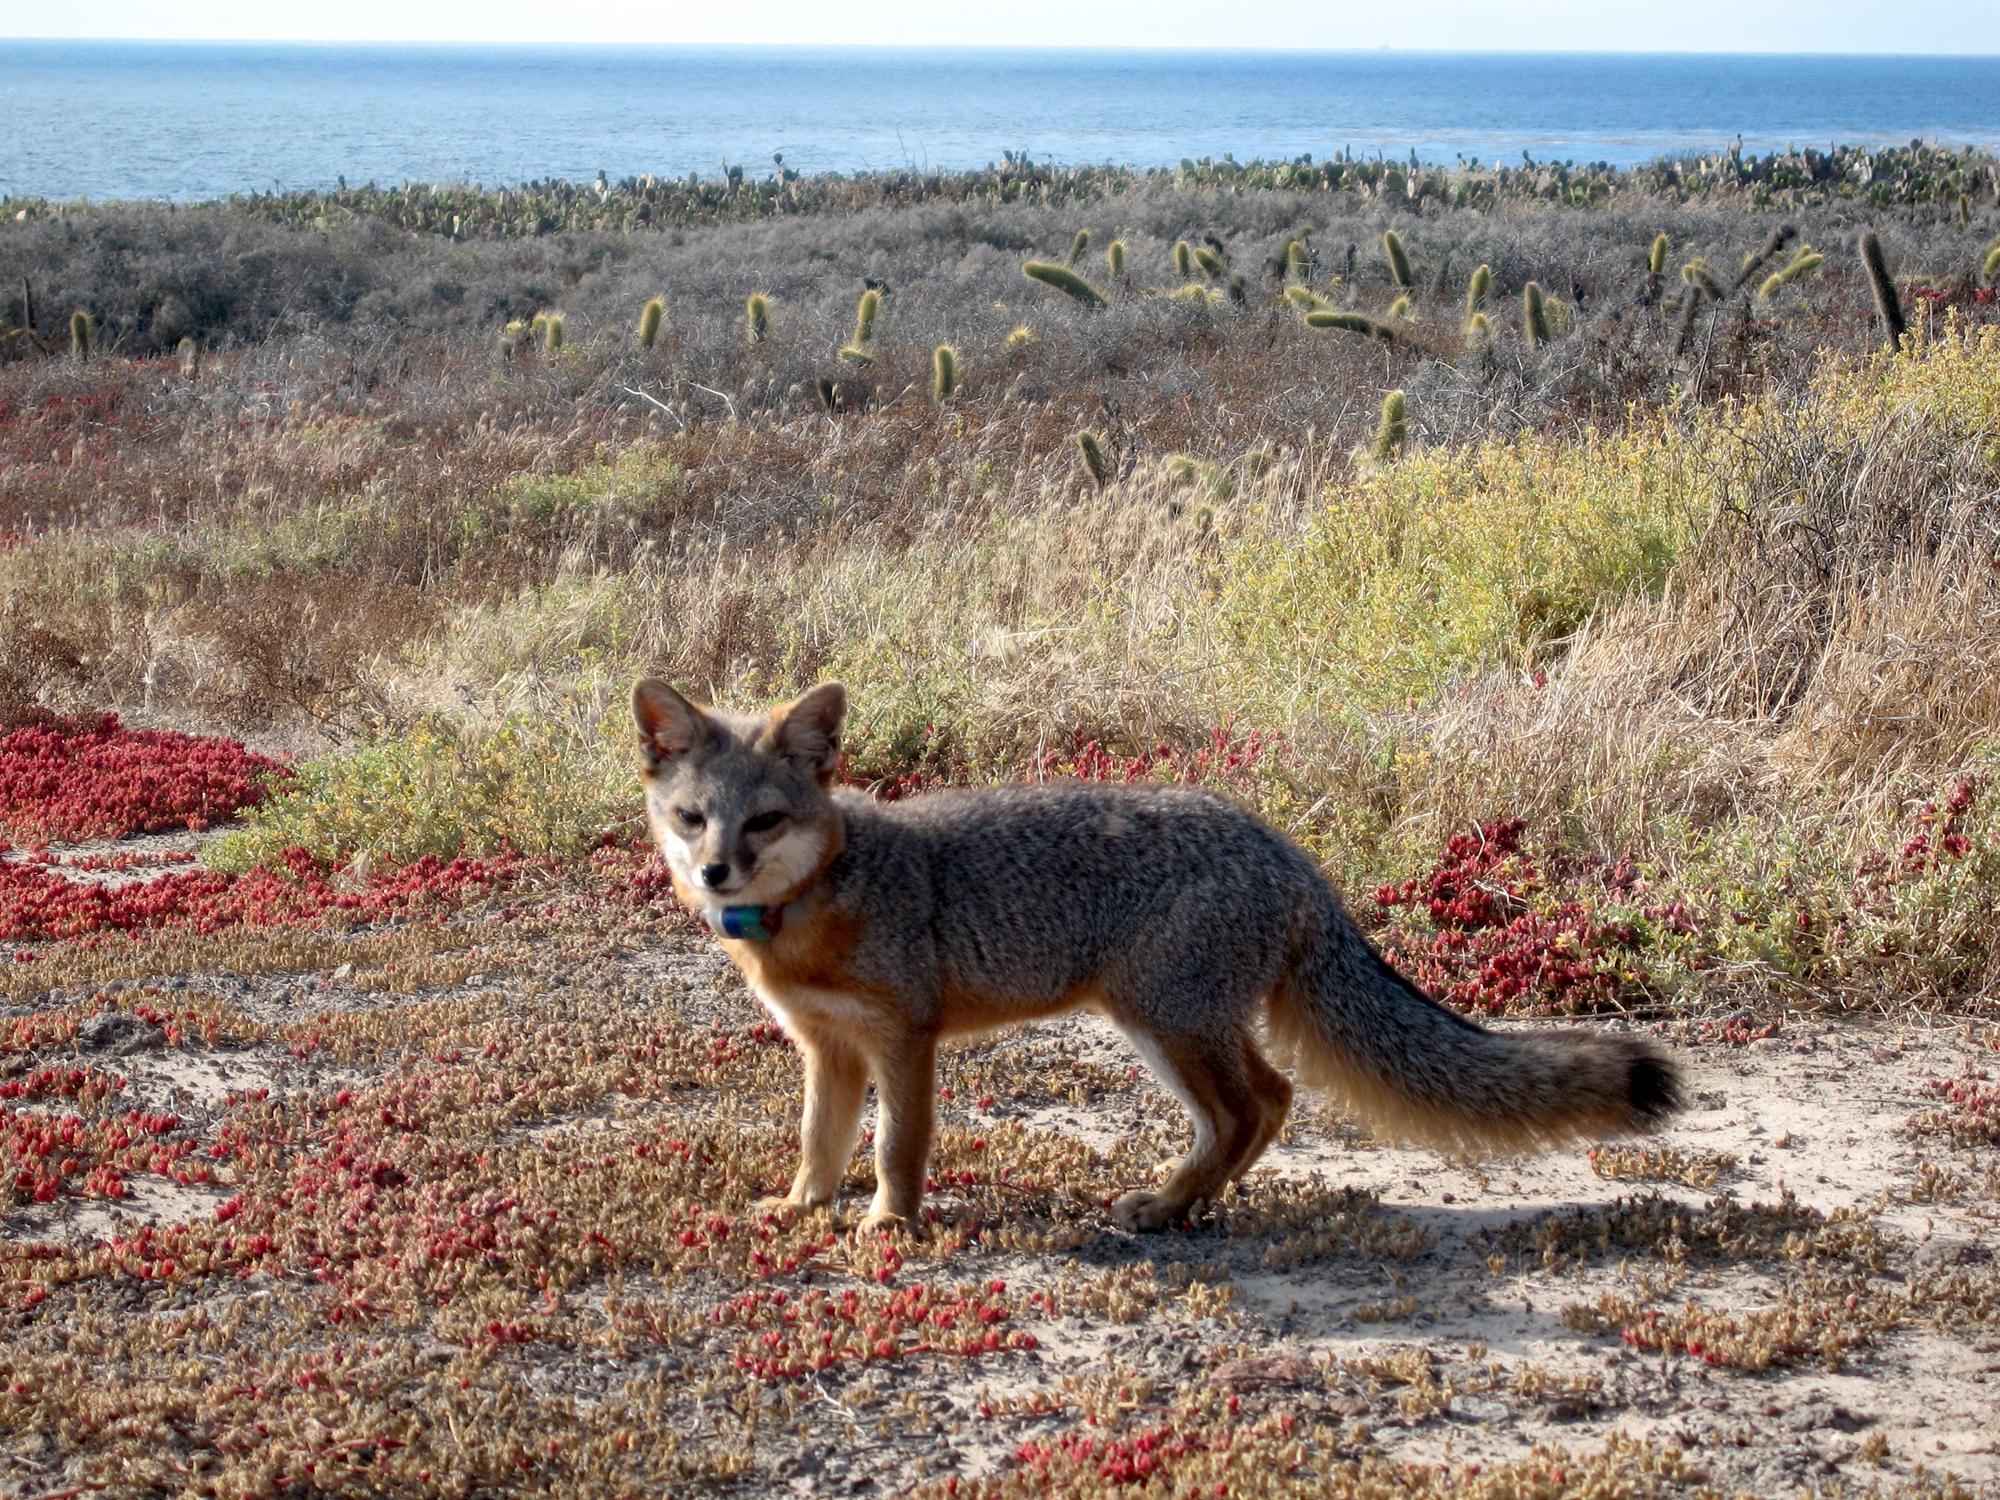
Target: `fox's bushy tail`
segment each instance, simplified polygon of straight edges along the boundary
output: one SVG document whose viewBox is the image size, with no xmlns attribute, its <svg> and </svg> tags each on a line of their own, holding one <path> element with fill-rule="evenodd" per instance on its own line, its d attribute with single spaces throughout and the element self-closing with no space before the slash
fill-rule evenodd
<svg viewBox="0 0 2000 1500">
<path fill-rule="evenodd" d="M 1352 924 L 1329 890 L 1296 941 L 1289 971 L 1270 998 L 1269 1022 L 1275 1043 L 1289 1051 L 1299 1080 L 1335 1095 L 1358 1115 L 1387 1134 L 1448 1149 L 1504 1152 L 1652 1130 L 1681 1106 L 1681 1083 L 1674 1065 L 1651 1044 L 1636 1036 L 1589 1031 L 1493 1032 L 1435 1003 L 1382 958 Z"/>
</svg>

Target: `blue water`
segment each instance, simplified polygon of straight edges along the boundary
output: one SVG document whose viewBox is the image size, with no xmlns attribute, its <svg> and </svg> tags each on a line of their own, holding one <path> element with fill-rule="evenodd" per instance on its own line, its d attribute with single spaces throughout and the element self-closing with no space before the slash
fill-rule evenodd
<svg viewBox="0 0 2000 1500">
<path fill-rule="evenodd" d="M 1239 159 L 1375 151 L 1450 163 L 1455 157 L 1630 162 L 1720 147 L 1739 135 L 1749 152 L 1806 144 L 1941 142 L 2000 145 L 2000 58 L 1559 54 L 1311 53 L 700 47 L 491 47 L 0 41 L 0 194 L 58 197 L 199 199 L 246 191 L 380 181 L 512 183 L 549 176 L 716 173 L 724 161 L 766 172 L 774 152 L 803 172 L 988 165 L 1009 148 L 1059 163 L 1114 162 L 1143 166 L 1232 151 Z"/>
</svg>

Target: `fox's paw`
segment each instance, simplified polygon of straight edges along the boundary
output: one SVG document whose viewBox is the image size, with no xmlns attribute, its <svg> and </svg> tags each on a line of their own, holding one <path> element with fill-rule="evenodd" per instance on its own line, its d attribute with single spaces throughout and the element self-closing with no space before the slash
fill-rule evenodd
<svg viewBox="0 0 2000 1500">
<path fill-rule="evenodd" d="M 1124 1194 L 1111 1203 L 1110 1212 L 1113 1219 L 1121 1228 L 1135 1232 L 1152 1232 L 1186 1220 L 1191 1213 L 1191 1206 L 1176 1202 L 1163 1194 L 1147 1190 L 1134 1190 Z"/>
<path fill-rule="evenodd" d="M 872 1233 L 911 1232 L 914 1226 L 904 1216 L 880 1210 L 870 1212 L 857 1223 L 854 1232 L 858 1235 L 867 1235 Z"/>
<path fill-rule="evenodd" d="M 752 1206 L 754 1213 L 776 1217 L 781 1224 L 790 1225 L 810 1211 L 810 1206 L 788 1196 L 770 1195 L 756 1200 Z"/>
</svg>

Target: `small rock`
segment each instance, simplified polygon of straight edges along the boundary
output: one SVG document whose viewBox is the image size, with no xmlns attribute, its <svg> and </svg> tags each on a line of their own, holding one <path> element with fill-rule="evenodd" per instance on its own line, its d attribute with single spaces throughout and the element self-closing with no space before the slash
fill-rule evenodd
<svg viewBox="0 0 2000 1500">
<path fill-rule="evenodd" d="M 1212 1374 L 1214 1381 L 1240 1390 L 1269 1385 L 1297 1385 L 1316 1381 L 1320 1373 L 1311 1363 L 1296 1354 L 1276 1353 L 1232 1359 L 1216 1366 Z"/>
<path fill-rule="evenodd" d="M 1988 1247 L 1975 1242 L 1948 1238 L 1931 1238 L 1916 1247 L 1911 1253 L 1912 1269 L 1927 1270 L 1954 1266 L 1986 1263 L 1992 1259 L 1993 1252 Z"/>
<path fill-rule="evenodd" d="M 352 979 L 354 972 L 354 966 L 352 962 L 346 962 L 337 967 L 327 976 L 329 981 L 335 983 L 344 983 Z"/>
<path fill-rule="evenodd" d="M 78 1045 L 87 1050 L 102 1051 L 113 1057 L 125 1057 L 141 1051 L 163 1048 L 166 1044 L 166 1034 L 161 1028 L 127 1012 L 103 1009 L 80 1025 L 76 1038 Z"/>
<path fill-rule="evenodd" d="M 1484 1422 L 1503 1420 L 1509 1415 L 1509 1409 L 1505 1403 L 1494 1399 L 1468 1396 L 1455 1396 L 1449 1403 L 1448 1411 L 1452 1416 L 1462 1420 Z"/>
</svg>

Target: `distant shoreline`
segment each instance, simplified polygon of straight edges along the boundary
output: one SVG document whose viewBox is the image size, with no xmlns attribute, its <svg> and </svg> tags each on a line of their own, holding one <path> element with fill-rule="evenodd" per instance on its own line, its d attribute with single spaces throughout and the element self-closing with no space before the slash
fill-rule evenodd
<svg viewBox="0 0 2000 1500">
<path fill-rule="evenodd" d="M 308 43 L 82 42 L 0 40 L 0 196 L 198 202 L 252 192 L 328 190 L 347 182 L 493 185 L 718 175 L 726 162 L 755 177 L 783 165 L 806 176 L 983 171 L 1011 151 L 1041 165 L 1129 163 L 1136 173 L 1233 151 L 1246 164 L 1349 153 L 1431 164 L 1564 161 L 1632 168 L 1740 144 L 1748 156 L 1836 142 L 2000 147 L 2000 57 L 1933 55 L 1189 50 L 753 47 L 647 47 Z"/>
</svg>

